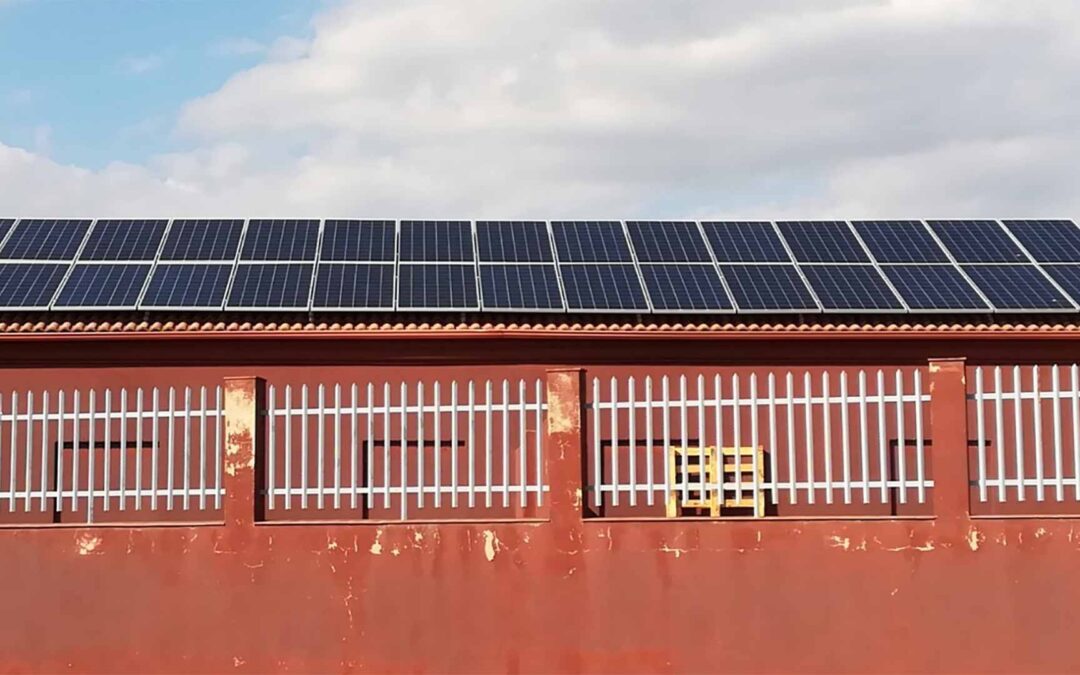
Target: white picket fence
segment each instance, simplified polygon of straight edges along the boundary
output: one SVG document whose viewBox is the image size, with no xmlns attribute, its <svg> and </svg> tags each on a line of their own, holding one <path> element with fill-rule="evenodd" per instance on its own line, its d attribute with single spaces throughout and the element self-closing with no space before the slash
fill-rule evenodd
<svg viewBox="0 0 1080 675">
<path fill-rule="evenodd" d="M 671 377 L 593 379 L 591 389 L 590 488 L 594 505 L 618 505 L 624 496 L 630 506 L 651 505 L 677 489 L 684 497 L 692 487 L 711 492 L 719 489 L 733 491 L 738 499 L 763 492 L 771 504 L 821 503 L 888 503 L 893 490 L 899 503 L 925 503 L 933 481 L 927 474 L 924 423 L 929 394 L 923 391 L 923 373 L 917 369 L 907 372 L 899 369 L 887 375 L 884 371 L 830 374 L 756 372 L 748 374 L 679 376 L 673 385 Z M 703 472 L 697 480 L 671 476 L 667 458 L 673 446 L 762 447 L 761 459 L 767 467 L 758 467 L 758 453 L 753 453 L 753 479 L 745 482 L 737 472 L 733 481 L 708 483 Z M 759 468 L 765 468 L 763 481 L 758 479 Z"/>
<path fill-rule="evenodd" d="M 223 404 L 221 387 L 191 389 L 138 389 L 11 392 L 0 396 L 0 508 L 11 514 L 33 512 L 83 512 L 87 523 L 109 520 L 109 511 L 143 510 L 158 511 L 221 509 L 222 495 Z"/>
<path fill-rule="evenodd" d="M 377 383 L 268 387 L 267 509 L 394 508 L 401 520 L 436 509 L 511 507 L 515 497 L 520 507 L 541 504 L 548 488 L 543 479 L 543 426 L 547 407 L 541 381 L 468 382 Z"/>
<path fill-rule="evenodd" d="M 1058 365 L 1043 366 L 975 367 L 974 394 L 969 397 L 975 405 L 975 438 L 977 447 L 979 501 L 1022 502 L 1033 494 L 1035 500 L 1041 502 L 1050 498 L 1061 503 L 1069 498 L 1080 501 L 1080 371 L 1075 363 L 1063 368 Z M 1068 370 L 1067 379 L 1062 376 L 1062 370 Z"/>
</svg>

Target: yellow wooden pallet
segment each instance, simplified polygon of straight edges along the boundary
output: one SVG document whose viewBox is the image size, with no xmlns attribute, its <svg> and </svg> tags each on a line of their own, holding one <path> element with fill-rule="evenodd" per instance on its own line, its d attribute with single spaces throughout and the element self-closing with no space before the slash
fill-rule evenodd
<svg viewBox="0 0 1080 675">
<path fill-rule="evenodd" d="M 668 461 L 669 492 L 666 504 L 666 515 L 670 518 L 686 515 L 698 515 L 718 517 L 726 510 L 750 509 L 755 517 L 763 517 L 765 512 L 764 490 L 759 487 L 764 481 L 763 447 L 725 447 L 718 452 L 715 446 L 672 446 L 670 450 Z M 737 473 L 742 484 L 741 497 L 735 488 L 717 490 L 715 485 L 735 483 Z M 758 491 L 754 491 L 754 458 L 755 450 L 757 455 L 757 477 Z M 687 487 L 685 493 L 682 486 L 685 481 Z"/>
</svg>

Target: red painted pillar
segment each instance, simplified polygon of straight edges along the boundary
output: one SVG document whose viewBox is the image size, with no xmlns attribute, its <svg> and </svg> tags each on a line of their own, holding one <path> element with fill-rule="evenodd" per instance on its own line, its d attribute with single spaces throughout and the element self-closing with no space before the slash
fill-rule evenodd
<svg viewBox="0 0 1080 675">
<path fill-rule="evenodd" d="M 934 513 L 939 521 L 966 521 L 969 517 L 969 487 L 966 364 L 964 358 L 942 358 L 929 360 L 930 420 L 930 435 L 933 445 L 934 497 Z"/>
<path fill-rule="evenodd" d="M 547 512 L 554 526 L 580 529 L 583 515 L 584 491 L 584 446 L 583 413 L 584 369 L 579 368 L 556 368 L 547 370 L 546 381 L 546 392 L 548 409 L 545 454 L 546 484 L 550 487 Z"/>
<path fill-rule="evenodd" d="M 224 501 L 225 527 L 230 530 L 241 531 L 254 526 L 256 513 L 256 445 L 259 439 L 259 411 L 264 402 L 265 380 L 252 376 L 225 378 L 225 453 L 223 461 Z"/>
</svg>

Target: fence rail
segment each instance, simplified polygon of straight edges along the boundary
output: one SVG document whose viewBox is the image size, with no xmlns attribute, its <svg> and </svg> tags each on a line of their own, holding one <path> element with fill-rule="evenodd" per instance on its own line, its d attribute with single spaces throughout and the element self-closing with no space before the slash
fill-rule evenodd
<svg viewBox="0 0 1080 675">
<path fill-rule="evenodd" d="M 685 377 L 661 376 L 656 387 L 653 377 L 593 379 L 591 389 L 590 487 L 593 506 L 619 506 L 624 496 L 629 506 L 654 505 L 658 497 L 669 500 L 673 493 L 685 501 L 691 492 L 732 494 L 736 503 L 764 494 L 770 504 L 843 504 L 899 501 L 925 503 L 933 481 L 929 476 L 924 429 L 924 407 L 931 398 L 924 390 L 922 370 L 908 371 L 847 373 L 758 373 Z M 702 447 L 743 448 L 752 465 L 748 481 L 741 470 L 710 480 L 706 472 L 672 474 L 672 449 Z"/>
<path fill-rule="evenodd" d="M 140 389 L 15 392 L 0 397 L 0 509 L 9 514 L 51 514 L 60 519 L 67 516 L 90 523 L 118 518 L 117 511 L 179 511 L 221 509 L 222 487 L 223 412 L 221 387 L 186 389 Z"/>
<path fill-rule="evenodd" d="M 1060 365 L 975 368 L 974 391 L 969 397 L 975 407 L 975 433 L 978 493 L 980 502 L 1022 502 L 1033 496 L 1035 501 L 1066 501 L 1071 491 L 1073 501 L 1080 501 L 1080 369 L 1074 364 L 1067 367 L 1068 379 L 1063 382 Z"/>
<path fill-rule="evenodd" d="M 543 460 L 543 423 L 547 407 L 541 380 L 477 384 L 471 380 L 464 383 L 378 383 L 269 387 L 266 507 L 269 511 L 299 509 L 341 509 L 377 511 L 386 518 L 408 519 L 413 511 L 447 515 L 458 509 L 484 509 L 541 506 L 545 490 Z"/>
</svg>

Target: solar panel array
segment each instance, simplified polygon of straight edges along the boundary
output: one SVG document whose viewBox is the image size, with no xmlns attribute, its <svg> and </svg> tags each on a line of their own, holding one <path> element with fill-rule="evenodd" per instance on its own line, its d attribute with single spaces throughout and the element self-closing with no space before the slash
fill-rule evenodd
<svg viewBox="0 0 1080 675">
<path fill-rule="evenodd" d="M 693 313 L 1080 312 L 1080 228 L 1071 220 L 725 221 L 553 221 L 235 220 L 0 220 L 0 310 L 443 311 Z"/>
</svg>

